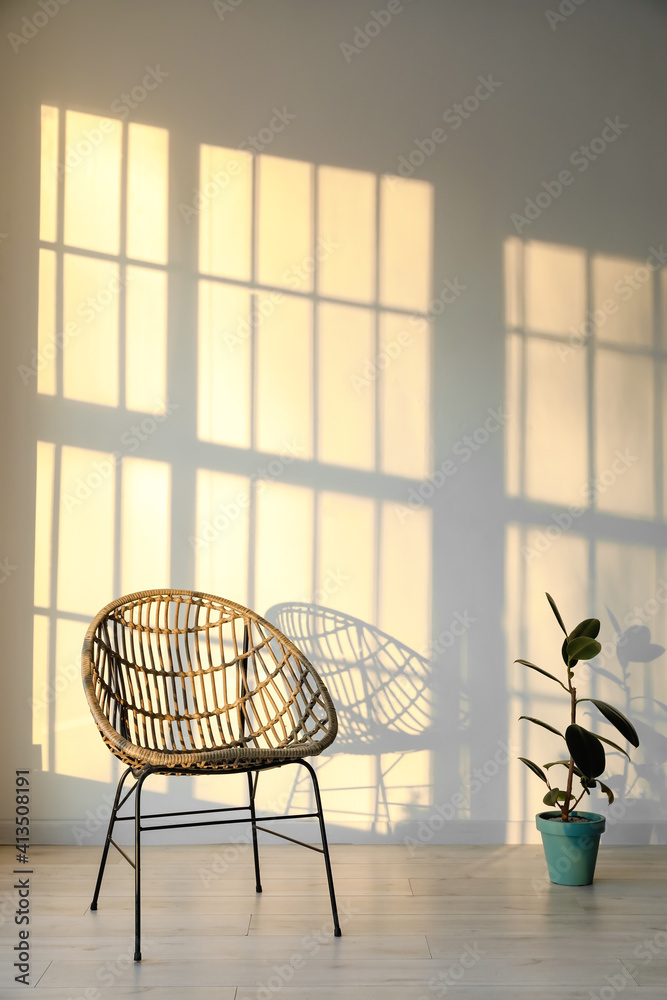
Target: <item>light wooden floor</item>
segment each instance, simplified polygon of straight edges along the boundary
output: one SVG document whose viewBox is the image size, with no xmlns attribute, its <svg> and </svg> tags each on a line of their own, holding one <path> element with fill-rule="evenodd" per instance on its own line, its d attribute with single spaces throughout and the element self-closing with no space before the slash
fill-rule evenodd
<svg viewBox="0 0 667 1000">
<path fill-rule="evenodd" d="M 566 1000 L 667 998 L 667 847 L 602 847 L 595 884 L 590 887 L 558 887 L 546 882 L 541 847 L 424 846 L 414 858 L 404 846 L 335 846 L 331 849 L 344 937 L 333 939 L 322 857 L 298 847 L 271 845 L 261 847 L 264 894 L 255 894 L 251 851 L 243 846 L 236 861 L 224 871 L 223 846 L 145 847 L 143 866 L 143 963 L 133 964 L 133 870 L 113 851 L 97 912 L 88 911 L 100 850 L 93 847 L 35 847 L 31 849 L 33 919 L 31 923 L 32 985 L 41 1000 L 186 1000 L 266 1000 L 283 997 L 292 1000 L 501 1000 L 562 998 Z M 13 983 L 13 947 L 18 940 L 13 918 L 13 849 L 0 847 L 2 869 L 0 947 L 3 962 L 0 997 L 15 997 L 26 988 Z"/>
</svg>

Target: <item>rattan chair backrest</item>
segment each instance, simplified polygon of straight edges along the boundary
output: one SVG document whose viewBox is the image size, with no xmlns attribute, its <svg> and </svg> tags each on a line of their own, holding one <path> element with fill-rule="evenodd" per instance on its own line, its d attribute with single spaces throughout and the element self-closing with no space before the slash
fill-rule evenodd
<svg viewBox="0 0 667 1000">
<path fill-rule="evenodd" d="M 182 754 L 233 747 L 268 750 L 315 742 L 327 747 L 335 738 L 337 725 L 335 709 L 326 688 L 308 660 L 285 635 L 254 612 L 231 601 L 198 592 L 168 589 L 140 592 L 117 599 L 99 612 L 86 634 L 83 653 L 83 680 L 90 707 L 103 734 L 110 727 L 130 744 L 153 751 Z"/>
</svg>

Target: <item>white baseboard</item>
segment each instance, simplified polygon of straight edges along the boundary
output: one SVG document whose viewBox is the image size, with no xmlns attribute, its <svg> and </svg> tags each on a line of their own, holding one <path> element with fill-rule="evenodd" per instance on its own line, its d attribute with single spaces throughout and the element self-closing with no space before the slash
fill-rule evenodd
<svg viewBox="0 0 667 1000">
<path fill-rule="evenodd" d="M 417 850 L 421 845 L 456 844 L 492 845 L 540 843 L 540 838 L 532 818 L 524 821 L 480 820 L 451 820 L 435 831 L 417 822 L 401 824 L 400 829 L 387 833 L 351 829 L 327 823 L 329 843 L 366 844 L 407 844 Z M 31 825 L 31 843 L 35 845 L 99 845 L 103 843 L 106 831 L 106 820 L 94 826 L 83 820 L 34 820 Z M 183 830 L 166 830 L 144 834 L 143 842 L 154 844 L 220 844 L 237 842 L 245 828 L 241 825 L 216 831 L 214 827 L 190 828 Z M 667 821 L 657 821 L 608 823 L 607 830 L 603 836 L 603 843 L 629 845 L 667 844 Z M 287 836 L 316 844 L 320 842 L 317 823 L 308 820 L 276 823 L 276 829 Z M 123 844 L 133 843 L 133 823 L 127 822 L 116 826 L 114 839 Z M 14 843 L 14 821 L 0 821 L 0 842 L 5 845 Z M 260 842 L 280 844 L 285 842 L 260 832 Z"/>
</svg>

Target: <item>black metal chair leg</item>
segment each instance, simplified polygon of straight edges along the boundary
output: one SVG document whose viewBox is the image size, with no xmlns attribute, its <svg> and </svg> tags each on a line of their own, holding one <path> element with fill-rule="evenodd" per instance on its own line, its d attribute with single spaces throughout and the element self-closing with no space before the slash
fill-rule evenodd
<svg viewBox="0 0 667 1000">
<path fill-rule="evenodd" d="M 255 807 L 256 782 L 258 778 L 257 772 L 255 772 L 255 780 L 253 783 L 253 773 L 249 771 L 247 772 L 249 791 L 249 799 L 251 819 L 253 849 L 254 855 L 254 862 L 256 882 L 256 892 L 261 894 L 262 888 L 260 874 L 260 870 Z"/>
<path fill-rule="evenodd" d="M 135 938 L 134 961 L 137 962 L 141 961 L 141 888 L 140 865 L 141 807 L 141 794 L 143 783 L 152 771 L 148 769 L 141 774 L 137 781 L 135 792 L 135 856 L 134 860 L 135 876 Z"/>
<path fill-rule="evenodd" d="M 97 909 L 98 900 L 112 837 L 120 797 L 123 785 L 128 775 L 132 770 L 129 766 L 120 777 L 115 796 L 108 827 L 93 898 L 90 908 L 93 911 Z"/>
<path fill-rule="evenodd" d="M 319 786 L 315 770 L 309 762 L 301 758 L 298 762 L 307 768 L 311 776 L 315 794 L 317 808 L 317 812 L 319 823 L 331 904 L 334 930 L 334 936 L 340 937 L 342 932 L 340 927 L 328 844 Z"/>
</svg>

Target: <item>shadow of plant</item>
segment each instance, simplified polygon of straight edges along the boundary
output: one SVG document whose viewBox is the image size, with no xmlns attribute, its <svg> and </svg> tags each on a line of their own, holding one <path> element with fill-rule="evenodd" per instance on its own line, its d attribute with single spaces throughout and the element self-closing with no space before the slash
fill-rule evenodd
<svg viewBox="0 0 667 1000">
<path fill-rule="evenodd" d="M 655 728 L 663 720 L 667 723 L 667 705 L 647 694 L 633 695 L 633 688 L 637 689 L 636 672 L 643 667 L 645 671 L 644 690 L 650 691 L 652 677 L 646 668 L 665 653 L 665 647 L 653 642 L 648 626 L 634 623 L 624 629 L 612 611 L 607 606 L 607 612 L 615 632 L 615 655 L 620 667 L 620 676 L 595 662 L 591 663 L 592 672 L 614 684 L 624 698 L 624 705 L 618 705 L 633 719 L 639 738 L 645 762 L 635 762 L 619 754 L 623 769 L 606 780 L 626 810 L 628 821 L 644 827 L 642 840 L 650 841 L 655 822 L 659 820 L 667 806 L 667 777 L 663 766 L 667 761 L 667 738 Z M 615 840 L 613 825 L 608 840 Z"/>
</svg>

